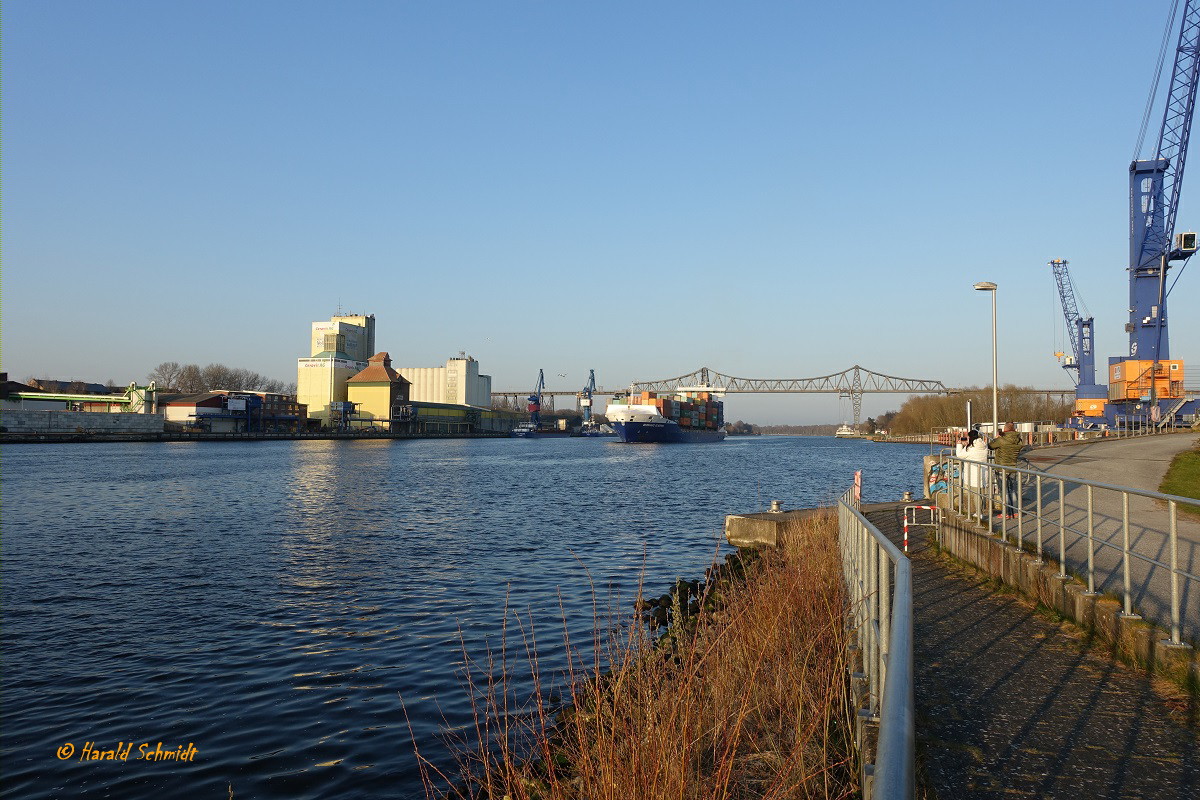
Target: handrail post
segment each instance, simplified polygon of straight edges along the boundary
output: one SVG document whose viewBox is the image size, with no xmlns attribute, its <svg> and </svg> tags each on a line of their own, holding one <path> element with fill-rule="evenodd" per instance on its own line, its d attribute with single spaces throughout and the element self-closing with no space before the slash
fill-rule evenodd
<svg viewBox="0 0 1200 800">
<path fill-rule="evenodd" d="M 1133 616 L 1132 609 L 1132 597 L 1130 573 L 1129 511 L 1129 493 L 1122 493 L 1123 549 L 1122 553 L 1123 569 L 1124 616 Z"/>
<path fill-rule="evenodd" d="M 1043 527 L 1042 514 L 1043 510 L 1042 483 L 1042 475 L 1039 473 L 1036 477 L 1036 513 L 1037 521 L 1036 525 L 1037 553 L 1036 563 L 1040 565 L 1044 563 L 1043 554 Z"/>
<path fill-rule="evenodd" d="M 870 591 L 868 602 L 868 614 L 867 629 L 870 642 L 869 655 L 871 659 L 872 667 L 870 679 L 870 709 L 872 716 L 878 716 L 879 712 L 878 700 L 879 696 L 878 673 L 879 654 L 878 629 L 878 567 L 879 547 L 877 543 L 871 540 L 868 545 L 867 587 Z"/>
<path fill-rule="evenodd" d="M 886 678 L 890 653 L 890 616 L 891 612 L 890 583 L 891 572 L 890 561 L 881 547 L 879 553 L 879 578 L 878 583 L 879 605 L 879 634 L 880 650 L 879 665 L 880 711 L 882 709 L 886 693 Z"/>
<path fill-rule="evenodd" d="M 1064 579 L 1068 577 L 1066 570 L 1066 550 L 1065 537 L 1066 533 L 1065 518 L 1065 482 L 1061 477 L 1058 481 L 1059 541 L 1059 554 L 1060 568 L 1058 577 Z"/>
<path fill-rule="evenodd" d="M 1088 594 L 1095 594 L 1094 548 L 1094 526 L 1093 503 L 1093 487 L 1089 484 L 1087 487 L 1087 519 L 1088 541 L 1087 576 L 1088 590 Z"/>
<path fill-rule="evenodd" d="M 1178 573 L 1177 505 L 1175 501 L 1168 501 L 1171 568 L 1171 611 L 1172 623 L 1171 644 L 1176 645 L 1181 645 L 1181 615 Z"/>
<path fill-rule="evenodd" d="M 1023 551 L 1024 545 L 1023 516 L 1024 516 L 1023 493 L 1023 488 L 1024 476 L 1018 472 L 1014 472 L 1013 477 L 1016 484 L 1016 491 L 1017 505 L 1016 509 L 1017 521 L 1017 529 L 1016 533 L 1017 543 L 1017 548 Z"/>
<path fill-rule="evenodd" d="M 989 536 L 994 535 L 993 526 L 993 519 L 995 480 L 996 472 L 994 467 L 987 468 L 987 482 L 988 486 L 987 501 L 987 506 L 985 513 L 988 523 L 988 530 Z"/>
<path fill-rule="evenodd" d="M 958 509 L 961 514 L 964 508 L 966 467 L 964 461 L 956 460 L 957 476 Z"/>
<path fill-rule="evenodd" d="M 1001 486 L 1000 484 L 1001 497 L 1000 504 L 1002 509 L 1001 524 L 1001 538 L 1005 545 L 1007 541 L 1008 530 L 1007 526 L 1009 509 L 1008 504 L 1008 487 L 1009 475 L 1007 467 L 1001 466 Z"/>
</svg>

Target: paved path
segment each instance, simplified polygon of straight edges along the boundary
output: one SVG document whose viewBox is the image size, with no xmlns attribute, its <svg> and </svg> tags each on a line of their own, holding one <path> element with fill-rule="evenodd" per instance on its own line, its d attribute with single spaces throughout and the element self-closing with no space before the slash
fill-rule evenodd
<svg viewBox="0 0 1200 800">
<path fill-rule="evenodd" d="M 926 783 L 940 800 L 963 798 L 1148 798 L 1200 798 L 1200 735 L 1186 724 L 1190 706 L 1183 700 L 1168 701 L 1153 691 L 1145 675 L 1118 664 L 1066 628 L 1034 611 L 1032 605 L 1013 594 L 999 593 L 983 575 L 932 555 L 919 536 L 913 547 L 917 732 Z M 885 504 L 868 508 L 865 515 L 896 542 L 900 539 L 902 504 Z"/>
<path fill-rule="evenodd" d="M 1056 477 L 1075 478 L 1156 492 L 1174 456 L 1200 443 L 1200 434 L 1176 434 L 1120 440 L 1107 440 L 1036 450 L 1025 454 L 1030 466 L 1048 474 L 1042 483 L 1043 546 L 1057 561 L 1060 545 L 1057 531 L 1059 497 Z M 1130 559 L 1133 610 L 1169 632 L 1171 626 L 1169 520 L 1165 503 L 1130 495 L 1130 549 L 1144 559 Z M 1095 488 L 1092 492 L 1095 584 L 1096 592 L 1123 594 L 1122 544 L 1124 540 L 1122 494 Z M 1200 522 L 1181 514 L 1178 521 L 1178 568 L 1192 577 L 1180 581 L 1183 638 L 1200 642 Z M 1087 488 L 1067 483 L 1064 490 L 1063 518 L 1070 531 L 1066 537 L 1066 562 L 1074 573 L 1086 576 L 1088 559 Z M 1025 490 L 1023 503 L 1025 510 L 1020 531 L 1027 541 L 1036 541 L 1036 484 Z M 1009 537 L 1018 535 L 1016 522 L 1006 522 Z"/>
</svg>

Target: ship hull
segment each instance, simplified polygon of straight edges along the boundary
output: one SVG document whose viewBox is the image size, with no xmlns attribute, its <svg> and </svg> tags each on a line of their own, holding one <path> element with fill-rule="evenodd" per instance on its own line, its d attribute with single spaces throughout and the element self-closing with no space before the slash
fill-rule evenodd
<svg viewBox="0 0 1200 800">
<path fill-rule="evenodd" d="M 610 423 L 616 431 L 619 441 L 627 443 L 700 443 L 719 442 L 725 438 L 725 431 L 706 429 L 685 429 L 677 423 L 667 420 L 660 422 L 614 422 L 610 420 Z"/>
</svg>

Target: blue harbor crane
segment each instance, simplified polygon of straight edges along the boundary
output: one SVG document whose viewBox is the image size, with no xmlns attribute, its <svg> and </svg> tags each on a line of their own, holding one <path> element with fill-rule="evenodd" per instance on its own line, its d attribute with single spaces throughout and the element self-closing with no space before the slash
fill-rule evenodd
<svg viewBox="0 0 1200 800">
<path fill-rule="evenodd" d="M 534 429 L 540 426 L 540 412 L 545 389 L 544 374 L 543 370 L 539 370 L 538 379 L 535 388 L 527 399 L 528 403 L 527 408 L 530 414 L 530 423 Z"/>
<path fill-rule="evenodd" d="M 585 429 L 591 427 L 592 423 L 592 416 L 593 398 L 597 389 L 595 380 L 594 369 L 589 371 L 589 378 L 587 383 L 578 395 L 579 404 L 582 410 L 582 425 Z"/>
<path fill-rule="evenodd" d="M 1075 370 L 1076 395 L 1075 418 L 1091 416 L 1095 417 L 1102 416 L 1107 396 L 1107 386 L 1095 384 L 1095 359 L 1093 333 L 1093 319 L 1090 315 L 1085 317 L 1079 312 L 1074 285 L 1067 267 L 1069 262 L 1062 259 L 1055 259 L 1048 263 L 1054 275 L 1063 309 L 1067 333 L 1071 345 L 1072 355 L 1066 357 L 1062 365 L 1065 370 Z M 1058 353 L 1060 357 L 1066 354 Z"/>
<path fill-rule="evenodd" d="M 1111 425 L 1118 415 L 1144 414 L 1157 421 L 1163 412 L 1167 412 L 1166 423 L 1188 403 L 1183 394 L 1183 361 L 1170 360 L 1166 301 L 1170 288 L 1165 280 L 1173 262 L 1184 262 L 1197 251 L 1197 235 L 1191 232 L 1174 234 L 1194 111 L 1200 64 L 1200 1 L 1187 0 L 1184 6 L 1162 123 L 1153 157 L 1130 163 L 1129 318 L 1125 328 L 1129 336 L 1128 354 L 1109 358 L 1109 405 L 1106 415 Z M 1138 145 L 1144 137 L 1155 92 L 1153 86 Z M 1156 84 L 1167 54 L 1165 39 L 1155 78 Z M 1167 28 L 1171 30 L 1179 2 L 1174 4 Z"/>
</svg>

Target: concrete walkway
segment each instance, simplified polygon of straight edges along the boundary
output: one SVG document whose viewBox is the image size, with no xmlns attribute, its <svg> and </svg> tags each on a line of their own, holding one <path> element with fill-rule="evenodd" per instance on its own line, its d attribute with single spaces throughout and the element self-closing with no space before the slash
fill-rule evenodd
<svg viewBox="0 0 1200 800">
<path fill-rule="evenodd" d="M 933 554 L 919 535 L 913 545 L 917 731 L 924 782 L 937 798 L 1200 798 L 1200 736 L 1187 723 L 1195 711 L 1184 698 L 1168 699 L 1152 690 L 1148 676 L 1114 662 L 1105 652 L 1091 648 L 1085 638 L 1034 610 L 1032 604 L 1013 594 L 998 592 L 984 576 Z M 903 503 L 864 507 L 865 515 L 895 542 L 901 537 Z"/>
<path fill-rule="evenodd" d="M 1200 433 L 1176 433 L 1172 434 L 1122 439 L 1107 439 L 1041 448 L 1026 453 L 1027 460 L 1038 468 L 1057 474 L 1099 482 L 1152 491 L 1156 492 L 1173 458 L 1179 453 L 1197 446 L 1200 441 Z"/>
<path fill-rule="evenodd" d="M 1173 434 L 1120 440 L 1104 440 L 1041 449 L 1025 453 L 1030 467 L 1047 473 L 1042 483 L 1043 546 L 1056 561 L 1060 550 L 1058 534 L 1059 504 L 1057 477 L 1074 478 L 1156 492 L 1175 454 L 1193 448 L 1200 440 L 1198 434 Z M 1171 618 L 1170 556 L 1169 518 L 1165 504 L 1148 498 L 1130 496 L 1130 551 L 1143 557 L 1130 559 L 1133 612 L 1169 631 Z M 1094 488 L 1092 519 L 1095 543 L 1093 554 L 1095 588 L 1098 593 L 1123 594 L 1122 544 L 1124 540 L 1122 494 Z M 1063 519 L 1072 532 L 1066 536 L 1066 562 L 1071 571 L 1086 577 L 1088 560 L 1087 488 L 1065 483 Z M 1182 572 L 1200 577 L 1200 521 L 1180 514 L 1178 520 L 1178 566 Z M 1185 578 L 1181 583 L 1182 633 L 1185 640 L 1200 641 L 1200 583 Z M 1036 541 L 1036 485 L 1025 488 L 1021 532 L 1027 542 Z M 1010 537 L 1018 535 L 1016 522 L 1004 522 Z"/>
</svg>

